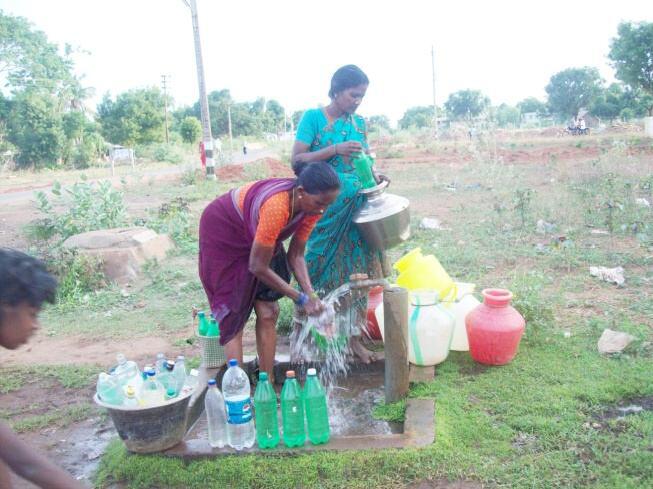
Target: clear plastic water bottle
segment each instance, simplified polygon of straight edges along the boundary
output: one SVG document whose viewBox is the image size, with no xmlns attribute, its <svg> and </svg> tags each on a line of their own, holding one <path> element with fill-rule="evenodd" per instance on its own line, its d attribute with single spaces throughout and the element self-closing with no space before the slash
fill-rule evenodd
<svg viewBox="0 0 653 489">
<path fill-rule="evenodd" d="M 175 387 L 176 393 L 180 393 L 182 390 L 185 383 L 187 374 L 185 364 L 185 358 L 183 355 L 179 355 L 175 363 L 174 368 L 172 372 L 176 380 L 176 385 Z"/>
<path fill-rule="evenodd" d="M 328 442 L 330 435 L 326 394 L 324 389 L 317 376 L 315 368 L 309 368 L 307 372 L 307 376 L 303 392 L 304 405 L 306 414 L 308 432 L 308 436 L 312 444 L 319 444 Z"/>
<path fill-rule="evenodd" d="M 117 376 L 124 391 L 127 386 L 132 386 L 138 393 L 143 383 L 143 377 L 142 377 L 137 363 L 133 361 L 128 361 L 123 354 L 120 353 L 116 356 L 118 364 L 112 373 Z"/>
<path fill-rule="evenodd" d="M 150 369 L 146 371 L 147 378 L 141 387 L 140 396 L 139 396 L 144 406 L 153 406 L 162 403 L 164 400 L 165 391 L 162 385 L 158 381 L 155 376 L 155 369 Z"/>
<path fill-rule="evenodd" d="M 208 391 L 205 396 L 205 409 L 207 418 L 209 442 L 211 446 L 220 448 L 224 447 L 227 442 L 227 421 L 225 407 L 225 403 L 222 395 L 217 387 L 215 379 L 208 379 Z"/>
<path fill-rule="evenodd" d="M 124 394 L 119 379 L 116 375 L 110 375 L 103 372 L 99 374 L 96 389 L 97 394 L 100 400 L 109 404 L 119 405 L 123 403 Z"/>
<path fill-rule="evenodd" d="M 136 396 L 136 392 L 132 386 L 127 386 L 123 405 L 127 407 L 137 407 L 140 405 L 138 400 Z"/>
<path fill-rule="evenodd" d="M 239 367 L 236 358 L 229 360 L 229 367 L 223 376 L 222 385 L 222 392 L 224 397 L 227 415 L 227 428 L 228 442 L 230 446 L 237 450 L 253 447 L 255 437 L 255 431 L 253 419 L 250 392 L 250 386 L 249 379 L 246 373 Z"/>
<path fill-rule="evenodd" d="M 305 442 L 305 428 L 303 404 L 301 388 L 295 376 L 295 372 L 291 370 L 286 372 L 286 379 L 283 386 L 281 394 L 281 406 L 283 430 L 283 438 L 284 444 L 288 447 L 302 446 Z"/>
<path fill-rule="evenodd" d="M 155 365 L 156 373 L 157 375 L 161 374 L 164 370 L 166 361 L 165 354 L 161 352 L 157 354 L 156 359 Z"/>
<path fill-rule="evenodd" d="M 279 435 L 277 411 L 277 397 L 273 387 L 270 383 L 266 372 L 260 372 L 259 378 L 254 397 L 254 403 L 256 418 L 256 436 L 259 448 L 273 448 L 277 446 L 280 438 Z"/>
</svg>

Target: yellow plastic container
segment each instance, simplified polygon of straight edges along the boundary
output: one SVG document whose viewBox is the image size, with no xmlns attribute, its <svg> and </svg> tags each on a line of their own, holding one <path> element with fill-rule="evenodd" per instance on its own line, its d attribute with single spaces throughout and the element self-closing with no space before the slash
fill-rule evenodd
<svg viewBox="0 0 653 489">
<path fill-rule="evenodd" d="M 440 301 L 454 300 L 457 295 L 457 288 L 454 282 L 434 255 L 423 256 L 420 249 L 416 248 L 400 259 L 394 266 L 400 273 L 397 279 L 398 285 L 412 291 L 421 289 L 425 289 L 437 291 Z"/>
</svg>

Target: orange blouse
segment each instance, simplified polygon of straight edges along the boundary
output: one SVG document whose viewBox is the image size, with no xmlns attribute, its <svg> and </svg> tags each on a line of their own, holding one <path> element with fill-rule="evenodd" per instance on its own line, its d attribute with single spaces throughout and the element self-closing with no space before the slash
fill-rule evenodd
<svg viewBox="0 0 653 489">
<path fill-rule="evenodd" d="M 275 194 L 264 202 L 259 212 L 259 221 L 257 227 L 255 238 L 255 242 L 267 247 L 274 247 L 278 237 L 284 227 L 288 224 L 290 217 L 290 193 L 283 191 Z M 321 215 L 307 215 L 302 220 L 298 228 L 294 234 L 300 241 L 306 242 Z M 243 186 L 238 189 L 238 204 L 241 210 L 244 211 L 244 202 L 248 191 L 255 182 Z"/>
</svg>

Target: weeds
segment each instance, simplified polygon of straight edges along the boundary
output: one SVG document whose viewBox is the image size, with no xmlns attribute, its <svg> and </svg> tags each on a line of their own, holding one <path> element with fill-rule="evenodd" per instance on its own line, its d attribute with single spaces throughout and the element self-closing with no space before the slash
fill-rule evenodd
<svg viewBox="0 0 653 489">
<path fill-rule="evenodd" d="M 55 210 L 53 204 L 43 191 L 35 193 L 37 209 L 46 217 L 33 223 L 27 230 L 30 238 L 39 240 L 48 239 L 56 237 L 61 242 L 73 235 L 89 231 L 120 227 L 127 223 L 127 215 L 122 192 L 113 189 L 109 181 L 102 181 L 96 184 L 86 182 L 86 177 L 82 176 L 82 180 L 65 189 L 57 181 L 53 186 L 52 192 L 56 197 L 55 202 L 64 206 L 66 210 L 60 214 Z"/>
</svg>

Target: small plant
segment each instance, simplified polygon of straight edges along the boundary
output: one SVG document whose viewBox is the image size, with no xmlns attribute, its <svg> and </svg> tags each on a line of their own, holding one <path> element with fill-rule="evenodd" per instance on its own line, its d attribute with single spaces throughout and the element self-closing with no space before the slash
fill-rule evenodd
<svg viewBox="0 0 653 489">
<path fill-rule="evenodd" d="M 52 251 L 46 252 L 42 257 L 49 269 L 58 278 L 57 303 L 61 305 L 70 304 L 77 304 L 83 301 L 86 295 L 102 288 L 107 285 L 101 261 L 63 248 L 56 248 Z"/>
<path fill-rule="evenodd" d="M 162 204 L 159 208 L 155 217 L 145 223 L 150 228 L 160 233 L 169 235 L 175 242 L 179 246 L 185 250 L 196 249 L 196 240 L 191 233 L 191 215 L 190 206 L 187 200 L 181 197 L 177 197 L 169 202 Z"/>
<path fill-rule="evenodd" d="M 293 320 L 294 305 L 290 299 L 286 297 L 279 299 L 278 303 L 280 308 L 279 317 L 277 323 L 277 331 L 282 335 L 288 335 L 292 332 Z"/>
<path fill-rule="evenodd" d="M 522 315 L 526 321 L 528 328 L 536 334 L 540 333 L 544 328 L 550 328 L 553 324 L 554 320 L 552 304 L 544 297 L 542 293 L 546 280 L 545 276 L 538 272 L 532 272 L 516 276 L 510 288 L 514 296 L 513 305 Z"/>
<path fill-rule="evenodd" d="M 513 208 L 519 215 L 521 222 L 522 228 L 525 228 L 528 217 L 530 215 L 531 205 L 532 200 L 534 192 L 532 189 L 518 189 L 513 192 Z"/>
<path fill-rule="evenodd" d="M 127 223 L 127 215 L 122 193 L 112 187 L 110 181 L 102 181 L 95 184 L 86 181 L 86 177 L 82 175 L 82 180 L 65 189 L 57 181 L 53 186 L 52 192 L 58 200 L 67 209 L 62 213 L 58 213 L 45 193 L 40 191 L 35 194 L 37 209 L 46 217 L 35 222 L 28 229 L 28 233 L 32 239 L 38 238 L 45 239 L 57 236 L 61 242 L 73 235 L 89 231 L 120 227 Z"/>
</svg>

